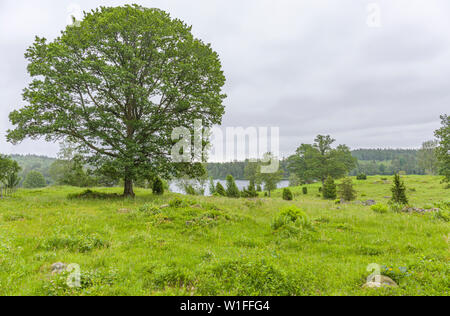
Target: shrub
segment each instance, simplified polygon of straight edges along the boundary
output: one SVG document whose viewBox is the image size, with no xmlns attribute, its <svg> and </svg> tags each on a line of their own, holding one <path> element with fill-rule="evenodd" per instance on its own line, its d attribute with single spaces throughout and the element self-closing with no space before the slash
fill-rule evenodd
<svg viewBox="0 0 450 316">
<path fill-rule="evenodd" d="M 323 198 L 332 200 L 336 199 L 337 195 L 336 189 L 336 185 L 332 177 L 329 176 L 326 180 L 324 184 L 322 192 L 323 196 Z"/>
<path fill-rule="evenodd" d="M 408 200 L 406 196 L 406 188 L 403 181 L 401 181 L 399 173 L 394 176 L 394 182 L 393 186 L 391 190 L 393 194 L 391 201 L 395 203 L 403 204 L 404 205 L 408 204 Z"/>
<path fill-rule="evenodd" d="M 305 195 L 307 195 L 308 191 L 307 187 L 303 187 L 302 189 L 302 193 Z"/>
<path fill-rule="evenodd" d="M 152 187 L 153 193 L 153 194 L 158 195 L 163 195 L 164 193 L 164 189 L 162 180 L 158 177 L 154 180 L 153 185 Z"/>
<path fill-rule="evenodd" d="M 394 212 L 397 213 L 401 212 L 404 207 L 404 205 L 395 202 L 389 201 L 389 209 Z"/>
<path fill-rule="evenodd" d="M 232 198 L 239 198 L 240 196 L 240 192 L 238 188 L 232 175 L 228 175 L 226 180 L 227 182 L 226 196 Z"/>
<path fill-rule="evenodd" d="M 449 222 L 450 220 L 450 210 L 440 209 L 435 212 L 434 213 L 434 218 L 437 219 L 442 220 L 446 222 Z"/>
<path fill-rule="evenodd" d="M 339 196 L 345 201 L 352 201 L 356 199 L 356 191 L 354 190 L 352 180 L 349 178 L 345 178 L 341 184 L 339 186 Z"/>
<path fill-rule="evenodd" d="M 380 203 L 378 203 L 376 204 L 371 206 L 371 208 L 374 212 L 378 213 L 383 214 L 388 212 L 388 206 L 385 205 Z"/>
<path fill-rule="evenodd" d="M 284 188 L 283 191 L 283 195 L 282 193 L 283 200 L 290 201 L 294 200 L 293 199 L 293 195 L 290 189 L 288 188 Z"/>
<path fill-rule="evenodd" d="M 40 188 L 45 187 L 48 185 L 47 184 L 44 177 L 40 172 L 36 171 L 30 171 L 27 175 L 24 182 L 23 183 L 24 188 Z"/>
<path fill-rule="evenodd" d="M 214 192 L 220 196 L 225 196 L 227 195 L 226 192 L 225 188 L 223 186 L 219 181 L 216 186 L 216 192 Z"/>
<path fill-rule="evenodd" d="M 284 226 L 289 225 L 293 225 L 297 227 L 306 228 L 312 228 L 311 223 L 308 217 L 304 212 L 304 211 L 294 206 L 290 206 L 283 209 L 280 213 L 274 220 L 271 225 L 272 229 L 277 230 Z"/>
<path fill-rule="evenodd" d="M 357 175 L 357 180 L 367 180 L 367 175 L 365 174 L 361 174 Z"/>
<path fill-rule="evenodd" d="M 88 189 L 80 193 L 72 194 L 68 194 L 68 199 L 93 199 L 93 200 L 97 199 L 101 200 L 112 199 L 116 199 L 121 197 L 121 196 L 115 193 L 108 193 L 96 192 Z"/>
</svg>

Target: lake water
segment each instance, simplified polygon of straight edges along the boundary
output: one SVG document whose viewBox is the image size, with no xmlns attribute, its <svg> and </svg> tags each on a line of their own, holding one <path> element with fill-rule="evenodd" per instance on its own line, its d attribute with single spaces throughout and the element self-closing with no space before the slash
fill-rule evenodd
<svg viewBox="0 0 450 316">
<path fill-rule="evenodd" d="M 247 180 L 235 180 L 237 186 L 241 191 L 245 188 L 249 186 L 249 181 Z M 184 193 L 176 184 L 176 182 L 171 182 L 170 185 L 170 190 L 171 192 L 184 194 Z M 280 182 L 279 182 L 277 186 L 277 188 L 284 188 L 289 186 L 289 182 L 288 180 L 284 180 Z M 226 180 L 214 180 L 215 186 L 219 182 L 223 185 L 226 190 Z M 206 195 L 210 195 L 209 190 L 209 181 L 205 186 L 205 193 Z"/>
</svg>

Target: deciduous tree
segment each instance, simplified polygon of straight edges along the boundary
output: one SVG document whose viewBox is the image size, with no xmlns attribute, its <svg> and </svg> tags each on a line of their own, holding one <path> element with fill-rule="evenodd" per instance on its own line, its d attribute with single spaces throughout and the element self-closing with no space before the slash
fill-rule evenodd
<svg viewBox="0 0 450 316">
<path fill-rule="evenodd" d="M 16 127 L 8 132 L 7 139 L 13 143 L 18 143 L 28 137 L 34 139 L 42 137 L 49 141 L 67 139 L 77 144 L 77 151 L 83 155 L 88 163 L 124 180 L 124 196 L 134 196 L 133 181 L 149 172 L 164 178 L 185 174 L 194 177 L 204 169 L 193 162 L 171 164 L 172 134 L 175 127 L 183 127 L 194 131 L 194 120 L 202 120 L 204 128 L 220 123 L 224 112 L 222 88 L 225 80 L 218 55 L 206 44 L 192 35 L 191 28 L 178 19 L 172 19 L 165 11 L 127 5 L 122 7 L 102 7 L 86 14 L 82 21 L 66 28 L 58 38 L 51 42 L 38 36 L 25 55 L 29 62 L 28 72 L 34 79 L 24 91 L 23 98 L 28 105 L 10 114 L 10 121 Z"/>
</svg>

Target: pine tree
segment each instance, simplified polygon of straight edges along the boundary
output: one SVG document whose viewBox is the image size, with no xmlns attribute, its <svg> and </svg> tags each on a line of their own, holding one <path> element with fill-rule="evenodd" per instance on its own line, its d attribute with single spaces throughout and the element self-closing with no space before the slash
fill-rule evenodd
<svg viewBox="0 0 450 316">
<path fill-rule="evenodd" d="M 406 188 L 403 181 L 401 179 L 399 174 L 394 175 L 394 182 L 393 186 L 391 190 L 393 194 L 391 201 L 395 203 L 405 204 L 404 205 L 408 204 L 408 200 L 406 196 Z"/>
<path fill-rule="evenodd" d="M 240 196 L 240 192 L 238 188 L 232 175 L 228 175 L 226 180 L 227 182 L 226 196 L 232 198 L 239 198 Z"/>
<path fill-rule="evenodd" d="M 164 193 L 164 189 L 162 180 L 158 177 L 154 180 L 153 185 L 152 187 L 153 193 L 153 194 L 158 195 L 163 195 Z"/>
<path fill-rule="evenodd" d="M 330 176 L 329 175 L 324 183 L 322 191 L 323 197 L 326 199 L 336 199 L 337 195 L 336 189 L 336 185 L 332 177 Z"/>
<path fill-rule="evenodd" d="M 248 187 L 248 193 L 249 197 L 256 197 L 258 196 L 257 192 L 255 188 L 255 184 L 253 180 L 250 180 L 250 183 Z"/>
<path fill-rule="evenodd" d="M 282 194 L 283 200 L 289 201 L 292 201 L 293 199 L 293 195 L 290 189 L 288 188 L 284 188 L 283 191 L 283 196 Z"/>
<path fill-rule="evenodd" d="M 227 195 L 226 192 L 225 188 L 223 186 L 219 181 L 216 186 L 216 190 L 215 190 L 218 195 L 221 196 L 225 196 Z"/>
<path fill-rule="evenodd" d="M 356 191 L 354 190 L 352 180 L 349 178 L 345 178 L 339 186 L 339 197 L 345 201 L 352 201 L 356 199 Z"/>
</svg>

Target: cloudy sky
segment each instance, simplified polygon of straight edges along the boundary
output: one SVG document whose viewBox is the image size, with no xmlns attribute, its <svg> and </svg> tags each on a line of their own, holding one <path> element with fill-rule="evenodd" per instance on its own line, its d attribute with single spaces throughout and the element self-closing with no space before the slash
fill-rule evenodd
<svg viewBox="0 0 450 316">
<path fill-rule="evenodd" d="M 353 148 L 392 147 L 412 148 L 419 147 L 423 141 L 433 138 L 433 132 L 439 125 L 439 114 L 450 113 L 450 18 L 450 2 L 446 0 L 388 0 L 384 1 L 346 0 L 275 0 L 176 0 L 130 1 L 0 0 L 0 92 L 1 100 L 0 125 L 0 153 L 33 153 L 55 156 L 59 145 L 29 140 L 15 147 L 5 141 L 6 130 L 11 127 L 8 120 L 8 112 L 23 105 L 20 93 L 29 81 L 23 54 L 36 35 L 52 39 L 66 26 L 71 14 L 79 15 L 78 8 L 86 11 L 101 5 L 119 5 L 127 3 L 137 3 L 147 7 L 157 7 L 167 11 L 191 25 L 196 36 L 211 44 L 221 57 L 227 80 L 225 91 L 228 95 L 223 126 L 278 126 L 280 130 L 280 150 L 285 155 L 292 153 L 301 142 L 311 142 L 316 134 L 328 134 Z"/>
</svg>

